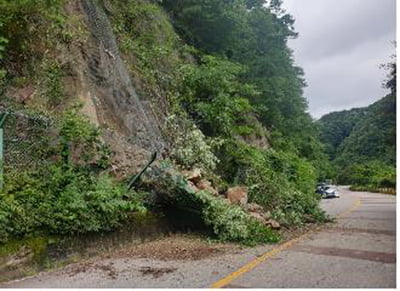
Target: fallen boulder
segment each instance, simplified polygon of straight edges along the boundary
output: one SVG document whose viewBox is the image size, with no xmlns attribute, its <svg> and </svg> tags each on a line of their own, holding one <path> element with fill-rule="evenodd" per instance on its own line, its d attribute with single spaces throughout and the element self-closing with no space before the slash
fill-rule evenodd
<svg viewBox="0 0 400 291">
<path fill-rule="evenodd" d="M 274 229 L 280 229 L 281 227 L 281 225 L 277 221 L 273 219 L 268 219 L 270 220 L 267 220 L 265 224 L 268 226 L 269 226 Z"/>
<path fill-rule="evenodd" d="M 249 215 L 251 217 L 255 219 L 261 223 L 265 225 L 266 225 L 266 221 L 263 217 L 263 216 L 258 213 L 254 212 L 250 212 Z"/>
<path fill-rule="evenodd" d="M 263 207 L 260 205 L 256 203 L 248 203 L 245 207 L 245 209 L 249 212 L 263 213 L 264 211 Z"/>
<path fill-rule="evenodd" d="M 232 204 L 234 204 L 242 206 L 246 205 L 248 201 L 248 192 L 247 187 L 241 186 L 237 186 L 235 187 L 229 188 L 226 193 L 226 197 L 229 199 Z"/>
<path fill-rule="evenodd" d="M 218 191 L 213 187 L 212 186 L 210 181 L 202 179 L 197 184 L 196 182 L 196 187 L 200 190 L 204 190 L 209 192 L 215 196 L 218 196 Z"/>
<path fill-rule="evenodd" d="M 197 183 L 201 180 L 202 176 L 201 174 L 201 170 L 197 168 L 194 169 L 189 171 L 182 172 L 187 180 L 191 181 L 196 184 Z"/>
</svg>

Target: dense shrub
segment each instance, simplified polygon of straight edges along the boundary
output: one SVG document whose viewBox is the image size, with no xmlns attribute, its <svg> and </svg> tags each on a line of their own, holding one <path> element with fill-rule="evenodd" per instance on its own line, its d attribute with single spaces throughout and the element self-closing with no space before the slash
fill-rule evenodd
<svg viewBox="0 0 400 291">
<path fill-rule="evenodd" d="M 144 209 L 132 193 L 126 195 L 126 187 L 113 181 L 110 177 L 103 175 L 96 177 L 92 175 L 86 170 L 77 168 L 64 171 L 62 167 L 53 166 L 35 173 L 21 175 L 14 177 L 8 177 L 5 191 L 1 193 L 0 206 L 0 227 L 1 231 L 0 241 L 4 241 L 10 236 L 22 236 L 40 231 L 55 234 L 69 234 L 105 230 L 109 230 L 115 227 L 132 212 Z"/>
<path fill-rule="evenodd" d="M 241 81 L 239 75 L 246 70 L 243 66 L 218 57 L 204 55 L 196 66 L 193 64 L 181 66 L 180 70 L 182 77 L 179 100 L 180 104 L 193 119 L 206 136 L 229 136 L 236 132 L 238 127 L 247 126 L 247 130 L 254 126 L 248 118 L 249 113 L 255 112 L 248 99 L 255 97 L 258 93 L 254 87 Z"/>
<path fill-rule="evenodd" d="M 203 191 L 195 194 L 197 199 L 202 202 L 202 213 L 204 221 L 207 225 L 211 226 L 215 235 L 220 239 L 226 241 L 231 241 L 240 242 L 245 244 L 252 245 L 259 243 L 276 242 L 279 240 L 279 236 L 270 229 L 251 218 L 238 206 L 234 206 L 221 199 L 216 198 L 207 192 Z"/>
<path fill-rule="evenodd" d="M 49 52 L 48 48 L 53 46 L 57 40 L 65 40 L 65 30 L 66 18 L 61 9 L 65 0 L 56 0 L 52 1 L 42 0 L 22 0 L 18 1 L 8 0 L 0 0 L 0 52 L 0 65 L 4 65 L 9 73 L 13 76 L 31 72 L 32 68 L 23 68 L 27 64 L 33 64 L 36 60 L 40 59 Z M 34 74 L 38 74 L 35 69 Z"/>
<path fill-rule="evenodd" d="M 206 138 L 200 129 L 192 122 L 182 122 L 182 120 L 186 120 L 182 116 L 179 123 L 176 115 L 171 115 L 166 120 L 165 131 L 168 131 L 168 138 L 173 141 L 174 145 L 171 154 L 171 158 L 178 164 L 186 168 L 191 168 L 195 167 L 210 171 L 214 170 L 218 161 L 217 157 L 212 153 L 211 140 Z"/>
<path fill-rule="evenodd" d="M 373 191 L 382 188 L 396 188 L 396 171 L 394 167 L 386 165 L 385 163 L 377 161 L 372 161 L 372 162 L 356 164 L 349 166 L 342 171 L 338 178 L 338 182 L 342 184 L 350 184 L 358 189 L 364 189 Z"/>
<path fill-rule="evenodd" d="M 225 178 L 232 183 L 239 184 L 246 184 L 249 188 L 249 197 L 250 201 L 255 202 L 263 206 L 265 210 L 271 211 L 276 218 L 286 225 L 301 224 L 305 222 L 323 220 L 324 216 L 318 205 L 318 199 L 314 192 L 314 186 L 316 182 L 316 176 L 315 171 L 312 165 L 304 159 L 299 157 L 294 154 L 286 152 L 280 152 L 272 150 L 261 150 L 236 141 L 232 141 L 223 146 L 220 153 L 225 159 L 221 160 L 220 173 L 226 173 Z"/>
<path fill-rule="evenodd" d="M 0 241 L 5 241 L 11 236 L 21 237 L 39 232 L 55 234 L 68 234 L 107 230 L 114 228 L 133 211 L 145 210 L 136 194 L 127 192 L 126 186 L 115 182 L 111 177 L 97 172 L 108 165 L 108 152 L 99 136 L 99 131 L 96 127 L 89 123 L 87 118 L 79 114 L 79 106 L 71 109 L 67 109 L 56 124 L 57 138 L 45 150 L 48 155 L 48 161 L 38 169 L 24 172 L 12 171 L 7 172 L 5 178 L 5 188 L 0 194 Z"/>
</svg>

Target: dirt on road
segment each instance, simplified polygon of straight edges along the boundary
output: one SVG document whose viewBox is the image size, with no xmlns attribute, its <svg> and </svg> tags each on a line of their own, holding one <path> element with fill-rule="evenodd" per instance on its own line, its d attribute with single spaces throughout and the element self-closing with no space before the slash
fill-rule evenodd
<svg viewBox="0 0 400 291">
<path fill-rule="evenodd" d="M 116 251 L 105 256 L 107 258 L 147 258 L 164 261 L 173 260 L 199 260 L 223 254 L 227 252 L 232 253 L 241 249 L 241 247 L 234 244 L 220 243 L 212 242 L 208 243 L 205 237 L 203 237 L 196 235 L 186 235 L 180 234 L 134 246 Z"/>
</svg>

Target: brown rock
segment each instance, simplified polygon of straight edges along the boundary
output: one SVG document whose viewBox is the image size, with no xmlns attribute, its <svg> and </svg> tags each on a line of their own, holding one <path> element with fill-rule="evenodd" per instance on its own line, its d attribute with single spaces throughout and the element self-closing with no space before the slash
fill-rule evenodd
<svg viewBox="0 0 400 291">
<path fill-rule="evenodd" d="M 280 226 L 279 222 L 275 221 L 277 220 L 269 219 L 270 220 L 266 221 L 266 225 L 267 225 L 274 229 L 280 229 L 281 226 Z"/>
<path fill-rule="evenodd" d="M 35 89 L 32 85 L 28 85 L 27 87 L 21 88 L 17 90 L 16 94 L 18 101 L 19 101 L 24 104 L 32 99 L 33 94 L 35 93 Z"/>
<path fill-rule="evenodd" d="M 269 211 L 266 212 L 261 215 L 267 220 L 269 220 L 272 216 L 271 212 Z"/>
<path fill-rule="evenodd" d="M 212 187 L 211 182 L 210 182 L 206 180 L 202 179 L 196 184 L 197 188 L 201 190 L 205 190 L 211 193 L 216 196 L 218 195 L 218 191 L 214 188 Z"/>
<path fill-rule="evenodd" d="M 263 207 L 255 203 L 249 203 L 248 205 L 247 203 L 246 209 L 247 211 L 252 212 L 262 213 L 264 211 Z"/>
<path fill-rule="evenodd" d="M 201 190 L 206 190 L 208 188 L 212 187 L 211 182 L 207 180 L 202 179 L 201 181 L 200 179 L 200 181 L 196 183 L 196 186 Z"/>
<path fill-rule="evenodd" d="M 250 217 L 251 217 L 255 219 L 261 223 L 264 224 L 266 224 L 266 222 L 262 215 L 258 214 L 260 213 L 253 212 L 251 212 L 249 213 Z"/>
<path fill-rule="evenodd" d="M 193 182 L 189 181 L 188 180 L 188 184 L 187 186 L 190 190 L 194 192 L 198 192 L 199 190 Z"/>
<path fill-rule="evenodd" d="M 248 198 L 248 194 L 247 187 L 240 186 L 236 186 L 236 187 L 229 188 L 226 193 L 227 198 L 229 199 L 232 204 L 235 204 L 243 206 L 246 204 L 247 204 Z"/>
<path fill-rule="evenodd" d="M 202 176 L 201 175 L 201 170 L 197 168 L 194 169 L 190 171 L 186 171 L 183 173 L 184 175 L 188 180 L 193 182 L 196 183 L 200 181 Z"/>
</svg>

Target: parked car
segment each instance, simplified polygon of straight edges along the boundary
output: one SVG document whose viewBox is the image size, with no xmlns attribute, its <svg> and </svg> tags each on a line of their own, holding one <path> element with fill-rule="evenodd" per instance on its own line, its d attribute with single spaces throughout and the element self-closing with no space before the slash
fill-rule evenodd
<svg viewBox="0 0 400 291">
<path fill-rule="evenodd" d="M 317 184 L 316 193 L 320 194 L 322 198 L 339 198 L 340 196 L 338 189 L 334 185 L 325 183 L 319 183 Z"/>
</svg>

